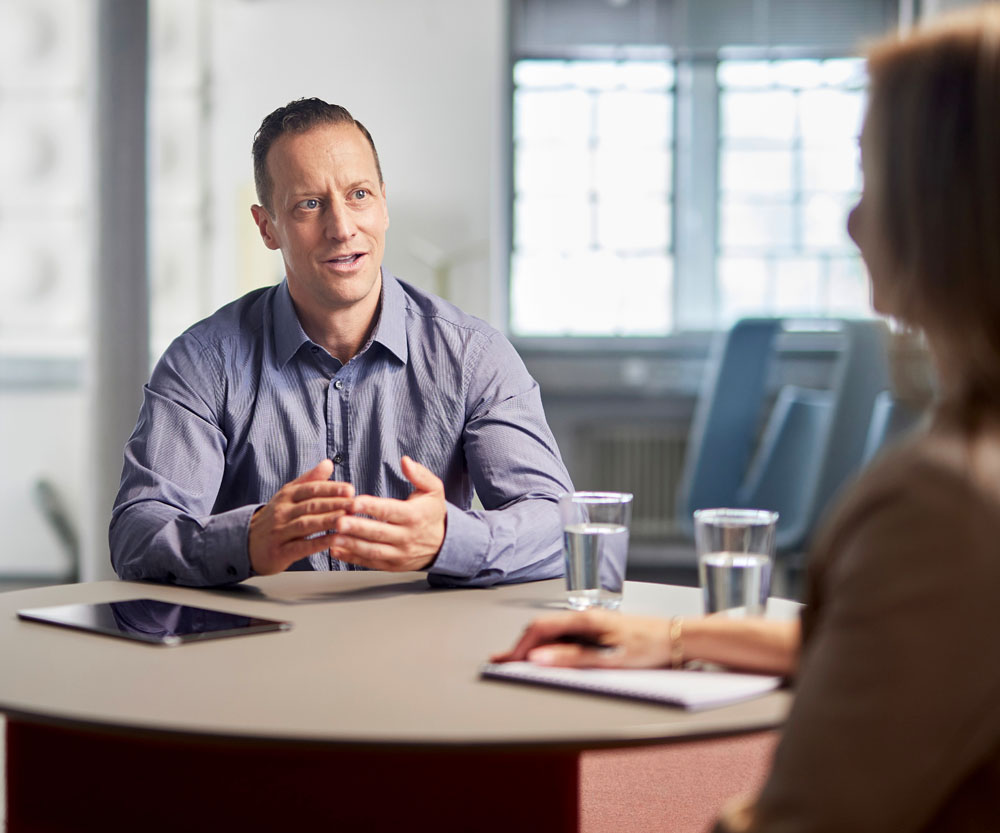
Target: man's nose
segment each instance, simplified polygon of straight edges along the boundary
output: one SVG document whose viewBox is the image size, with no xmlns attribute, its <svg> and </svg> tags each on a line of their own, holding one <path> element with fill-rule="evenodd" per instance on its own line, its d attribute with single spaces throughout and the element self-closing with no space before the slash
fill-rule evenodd
<svg viewBox="0 0 1000 833">
<path fill-rule="evenodd" d="M 326 231 L 328 238 L 336 240 L 347 240 L 354 236 L 357 230 L 350 212 L 346 206 L 336 202 L 332 202 L 327 213 L 326 224 Z"/>
</svg>

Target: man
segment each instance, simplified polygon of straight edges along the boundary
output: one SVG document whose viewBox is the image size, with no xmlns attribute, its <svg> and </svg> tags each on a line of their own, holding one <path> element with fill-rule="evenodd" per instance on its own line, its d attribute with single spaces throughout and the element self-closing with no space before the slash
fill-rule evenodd
<svg viewBox="0 0 1000 833">
<path fill-rule="evenodd" d="M 379 159 L 369 132 L 343 108 L 313 98 L 293 102 L 266 117 L 254 139 L 253 156 L 258 200 L 250 210 L 266 247 L 282 252 L 287 278 L 276 286 L 251 292 L 180 335 L 160 359 L 146 388 L 136 428 L 126 446 L 123 474 L 110 525 L 111 559 L 120 577 L 196 585 L 222 584 L 290 569 L 427 570 L 431 583 L 476 586 L 557 576 L 561 571 L 557 494 L 572 488 L 542 410 L 539 392 L 510 343 L 499 332 L 442 300 L 396 279 L 381 267 L 388 215 Z M 486 510 L 470 509 L 474 489 Z"/>
</svg>

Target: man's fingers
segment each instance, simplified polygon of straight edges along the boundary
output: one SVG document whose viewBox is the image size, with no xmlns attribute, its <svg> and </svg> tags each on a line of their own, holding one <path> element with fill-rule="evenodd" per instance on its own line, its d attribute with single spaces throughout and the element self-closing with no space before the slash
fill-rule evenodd
<svg viewBox="0 0 1000 833">
<path fill-rule="evenodd" d="M 280 528 L 280 541 L 285 542 L 294 541 L 295 539 L 302 538 L 321 532 L 329 532 L 332 536 L 338 519 L 344 515 L 343 510 L 324 514 L 305 516 L 285 524 Z"/>
<path fill-rule="evenodd" d="M 369 544 L 362 547 L 355 541 L 346 541 L 342 539 L 336 539 L 330 550 L 331 557 L 338 560 L 378 570 L 384 569 L 382 565 L 386 563 L 386 556 L 380 552 L 373 552 L 374 546 Z M 362 548 L 367 552 L 361 552 Z"/>
<path fill-rule="evenodd" d="M 310 555 L 330 549 L 336 543 L 336 535 L 331 533 L 313 538 L 293 540 L 281 545 L 279 559 L 284 566 L 280 566 L 279 571 L 283 570 L 293 563 Z"/>
<path fill-rule="evenodd" d="M 442 482 L 429 470 L 407 457 L 402 457 L 403 472 L 415 488 L 406 500 L 373 497 L 369 495 L 355 497 L 347 514 L 337 520 L 334 529 L 342 537 L 331 553 L 334 557 L 372 568 L 393 571 L 422 569 L 432 562 L 439 552 L 444 538 L 447 508 Z"/>
<path fill-rule="evenodd" d="M 284 570 L 294 561 L 329 548 L 334 539 L 333 529 L 337 520 L 352 508 L 354 490 L 351 484 L 329 480 L 333 472 L 333 463 L 326 458 L 311 469 L 283 486 L 266 504 L 255 511 L 251 519 L 248 537 L 248 548 L 252 567 L 258 574 L 267 575 Z"/>
<path fill-rule="evenodd" d="M 323 480 L 325 481 L 313 481 L 301 483 L 292 482 L 284 493 L 288 500 L 295 502 L 300 502 L 315 498 L 354 498 L 354 489 L 351 484 L 338 481 Z"/>
<path fill-rule="evenodd" d="M 386 524 L 405 524 L 414 520 L 414 509 L 408 502 L 389 498 L 379 498 L 365 495 L 354 499 L 352 509 L 352 515 L 366 515 Z M 346 528 L 340 531 L 348 532 Z"/>
<path fill-rule="evenodd" d="M 338 512 L 338 517 L 346 512 L 351 511 L 353 504 L 353 499 L 345 497 L 328 497 L 326 498 L 315 498 L 294 503 L 284 508 L 283 519 L 287 522 L 304 516 L 325 515 Z"/>
<path fill-rule="evenodd" d="M 330 459 L 324 459 L 312 469 L 299 476 L 290 482 L 295 484 L 316 481 L 328 480 L 333 473 L 334 465 Z"/>
<path fill-rule="evenodd" d="M 403 473 L 418 492 L 444 492 L 443 482 L 436 475 L 423 465 L 404 455 L 401 459 L 401 467 Z"/>
<path fill-rule="evenodd" d="M 404 556 L 395 545 L 378 543 L 347 536 L 337 536 L 329 552 L 333 558 L 373 569 L 392 572 L 414 570 L 420 567 Z"/>
<path fill-rule="evenodd" d="M 405 543 L 405 530 L 394 522 L 381 519 L 373 520 L 352 515 L 345 515 L 337 521 L 335 528 L 337 532 L 355 539 L 378 543 L 392 544 L 398 546 Z"/>
</svg>

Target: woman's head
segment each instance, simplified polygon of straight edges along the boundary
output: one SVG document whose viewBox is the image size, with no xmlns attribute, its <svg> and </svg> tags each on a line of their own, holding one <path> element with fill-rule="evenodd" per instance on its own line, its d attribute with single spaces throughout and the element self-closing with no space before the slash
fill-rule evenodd
<svg viewBox="0 0 1000 833">
<path fill-rule="evenodd" d="M 989 5 L 944 16 L 906 36 L 877 43 L 869 52 L 870 102 L 861 144 L 866 191 L 849 221 L 849 230 L 860 247 L 871 274 L 875 308 L 927 332 L 932 341 L 960 354 L 970 378 L 960 380 L 960 388 L 996 387 L 992 394 L 979 389 L 974 398 L 985 394 L 1000 403 L 1000 5 Z"/>
</svg>

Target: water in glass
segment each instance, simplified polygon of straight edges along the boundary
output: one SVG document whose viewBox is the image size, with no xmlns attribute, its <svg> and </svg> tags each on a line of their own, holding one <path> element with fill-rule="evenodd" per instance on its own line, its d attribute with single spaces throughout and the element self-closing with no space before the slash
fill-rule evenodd
<svg viewBox="0 0 1000 833">
<path fill-rule="evenodd" d="M 570 607 L 577 609 L 599 606 L 615 609 L 621 605 L 623 575 L 619 565 L 624 565 L 628 543 L 628 527 L 610 523 L 580 523 L 566 526 L 564 530 L 564 548 L 567 600 Z"/>
<path fill-rule="evenodd" d="M 702 555 L 699 560 L 700 583 L 703 589 L 706 614 L 726 611 L 727 615 L 734 617 L 751 616 L 760 616 L 764 614 L 770 585 L 771 559 L 765 554 L 734 552 L 716 552 Z"/>
</svg>

